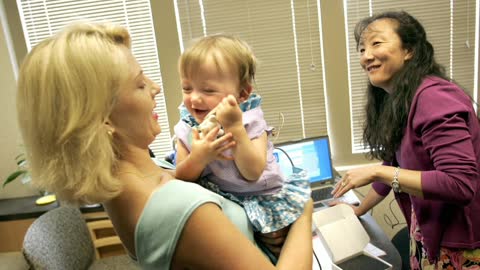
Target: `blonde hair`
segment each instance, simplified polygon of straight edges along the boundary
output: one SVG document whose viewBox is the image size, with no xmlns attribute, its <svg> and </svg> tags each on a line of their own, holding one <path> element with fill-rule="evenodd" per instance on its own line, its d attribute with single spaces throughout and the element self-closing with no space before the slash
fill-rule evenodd
<svg viewBox="0 0 480 270">
<path fill-rule="evenodd" d="M 19 74 L 17 100 L 17 111 L 19 124 L 25 147 L 33 184 L 40 189 L 54 192 L 59 199 L 75 204 L 82 203 L 104 202 L 114 197 L 120 193 L 122 185 L 112 174 L 116 161 L 112 139 L 109 135 L 105 123 L 115 102 L 115 98 L 128 73 L 128 60 L 124 52 L 130 48 L 130 37 L 128 31 L 122 27 L 104 24 L 75 23 L 54 36 L 43 41 L 33 48 L 24 60 Z"/>
<path fill-rule="evenodd" d="M 214 34 L 194 40 L 194 44 L 185 50 L 179 59 L 179 72 L 182 77 L 192 77 L 207 60 L 212 59 L 218 70 L 222 71 L 226 68 L 221 66 L 222 61 L 234 72 L 238 72 L 239 83 L 242 88 L 246 84 L 253 84 L 257 64 L 257 60 L 250 46 L 244 41 L 237 37 L 224 34 Z"/>
</svg>

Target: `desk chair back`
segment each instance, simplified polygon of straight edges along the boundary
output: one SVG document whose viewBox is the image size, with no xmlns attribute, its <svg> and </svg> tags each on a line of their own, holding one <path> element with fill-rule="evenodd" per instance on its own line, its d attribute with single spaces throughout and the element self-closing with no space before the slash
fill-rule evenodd
<svg viewBox="0 0 480 270">
<path fill-rule="evenodd" d="M 88 229 L 80 211 L 76 208 L 65 206 L 60 207 L 49 211 L 41 216 L 32 223 L 26 233 L 23 244 L 23 253 L 31 268 L 36 269 L 62 270 L 67 269 L 88 269 L 94 259 L 94 250 L 92 241 Z"/>
<path fill-rule="evenodd" d="M 407 226 L 406 226 L 399 231 L 398 231 L 392 239 L 391 241 L 398 251 L 401 257 L 402 261 L 402 270 L 406 270 L 410 269 L 410 259 L 409 254 L 410 244 L 409 235 L 409 231 Z"/>
</svg>

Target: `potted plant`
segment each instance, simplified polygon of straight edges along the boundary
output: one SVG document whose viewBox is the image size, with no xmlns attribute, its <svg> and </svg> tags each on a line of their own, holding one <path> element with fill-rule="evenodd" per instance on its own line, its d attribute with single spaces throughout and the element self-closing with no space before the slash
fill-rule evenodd
<svg viewBox="0 0 480 270">
<path fill-rule="evenodd" d="M 17 165 L 17 169 L 8 176 L 4 181 L 2 187 L 4 188 L 8 184 L 12 182 L 17 179 L 21 179 L 22 183 L 25 184 L 30 182 L 31 178 L 30 174 L 28 170 L 28 164 L 24 152 L 14 157 Z M 54 194 L 50 194 L 46 191 L 40 191 L 41 197 L 36 200 L 36 205 L 42 205 L 51 203 L 57 200 Z"/>
<path fill-rule="evenodd" d="M 15 160 L 17 165 L 17 169 L 13 172 L 4 180 L 2 188 L 3 187 L 4 187 L 9 183 L 17 179 L 21 179 L 22 183 L 25 184 L 31 181 L 31 178 L 28 170 L 28 166 L 26 158 L 24 153 L 21 153 L 15 157 Z"/>
</svg>

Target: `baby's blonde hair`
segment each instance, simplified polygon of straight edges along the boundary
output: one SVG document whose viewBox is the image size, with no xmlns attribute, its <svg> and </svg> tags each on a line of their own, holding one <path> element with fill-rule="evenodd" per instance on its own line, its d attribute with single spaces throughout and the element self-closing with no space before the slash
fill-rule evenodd
<svg viewBox="0 0 480 270">
<path fill-rule="evenodd" d="M 216 65 L 217 69 L 223 72 L 225 68 L 231 69 L 234 72 L 238 72 L 238 76 L 241 88 L 248 84 L 253 85 L 257 63 L 257 60 L 250 46 L 244 41 L 237 37 L 224 34 L 214 34 L 194 40 L 194 44 L 185 50 L 179 59 L 179 71 L 181 76 L 187 78 L 192 77 L 207 60 L 212 59 Z M 222 61 L 228 66 L 226 68 L 221 65 Z"/>
<path fill-rule="evenodd" d="M 125 28 L 107 24 L 75 23 L 35 46 L 25 59 L 20 70 L 18 83 L 17 106 L 18 120 L 26 151 L 34 186 L 55 193 L 59 199 L 73 203 L 84 203 L 103 202 L 116 196 L 122 189 L 121 183 L 112 174 L 116 161 L 112 139 L 108 134 L 105 123 L 112 109 L 120 86 L 129 74 L 128 60 L 125 53 L 130 47 L 130 36 Z"/>
</svg>

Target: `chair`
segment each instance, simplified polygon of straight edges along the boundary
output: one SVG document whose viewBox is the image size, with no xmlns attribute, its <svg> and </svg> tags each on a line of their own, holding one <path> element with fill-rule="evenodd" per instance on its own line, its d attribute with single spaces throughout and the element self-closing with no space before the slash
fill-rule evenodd
<svg viewBox="0 0 480 270">
<path fill-rule="evenodd" d="M 33 222 L 27 231 L 24 239 L 22 252 L 27 262 L 32 269 L 49 269 L 47 270 L 66 269 L 72 270 L 81 269 L 140 269 L 138 265 L 126 255 L 120 256 L 116 256 L 103 259 L 95 260 L 94 244 L 90 236 L 89 230 L 85 221 L 79 209 L 68 206 L 60 206 L 60 207 L 49 211 L 38 218 Z"/>
<path fill-rule="evenodd" d="M 88 229 L 79 210 L 72 207 L 62 206 L 44 214 L 34 221 L 29 228 L 26 233 L 23 244 L 23 252 L 25 257 L 32 268 L 37 269 L 87 269 L 92 263 L 94 258 L 93 245 L 91 238 L 90 240 Z"/>
<path fill-rule="evenodd" d="M 87 222 L 87 226 L 94 246 L 95 254 L 96 259 L 100 259 L 108 256 L 125 254 L 127 253 L 122 244 L 120 238 L 116 234 L 113 228 L 112 222 L 108 218 L 103 220 L 99 220 Z"/>
<path fill-rule="evenodd" d="M 405 270 L 410 269 L 410 265 L 409 250 L 410 246 L 409 239 L 409 234 L 408 227 L 404 227 L 399 231 L 394 236 L 391 241 L 398 251 L 401 257 L 402 261 L 402 270 Z"/>
</svg>

